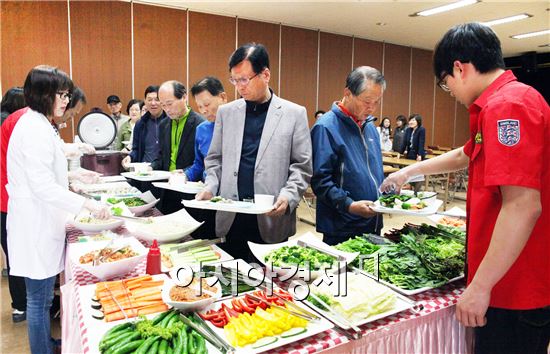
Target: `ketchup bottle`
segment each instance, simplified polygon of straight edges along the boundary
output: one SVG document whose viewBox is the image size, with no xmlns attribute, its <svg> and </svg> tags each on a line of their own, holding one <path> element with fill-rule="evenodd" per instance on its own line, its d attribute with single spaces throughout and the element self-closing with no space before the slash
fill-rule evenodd
<svg viewBox="0 0 550 354">
<path fill-rule="evenodd" d="M 161 272 L 161 255 L 160 250 L 158 247 L 157 241 L 155 238 L 152 245 L 149 250 L 147 257 L 146 273 L 150 275 L 160 274 Z"/>
</svg>

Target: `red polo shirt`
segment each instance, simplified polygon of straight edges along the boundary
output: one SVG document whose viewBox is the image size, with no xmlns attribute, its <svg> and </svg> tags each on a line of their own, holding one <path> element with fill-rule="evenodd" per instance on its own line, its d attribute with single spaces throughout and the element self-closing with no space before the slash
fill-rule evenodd
<svg viewBox="0 0 550 354">
<path fill-rule="evenodd" d="M 0 202 L 1 212 L 7 213 L 8 195 L 6 190 L 7 178 L 7 168 L 6 163 L 7 151 L 10 138 L 13 130 L 20 117 L 28 110 L 28 106 L 15 112 L 8 116 L 2 124 L 1 129 L 1 139 L 0 144 L 1 148 L 0 157 Z"/>
<path fill-rule="evenodd" d="M 469 108 L 471 137 L 464 147 L 464 151 L 470 158 L 467 203 L 468 227 L 468 283 L 470 283 L 487 251 L 502 203 L 502 198 L 499 186 L 518 186 L 536 189 L 541 193 L 542 212 L 533 230 L 525 247 L 511 268 L 494 287 L 491 294 L 490 307 L 511 309 L 531 309 L 544 307 L 550 305 L 550 167 L 548 162 L 550 157 L 550 109 L 544 98 L 532 87 L 519 83 L 511 71 L 506 71 L 493 82 Z"/>
</svg>

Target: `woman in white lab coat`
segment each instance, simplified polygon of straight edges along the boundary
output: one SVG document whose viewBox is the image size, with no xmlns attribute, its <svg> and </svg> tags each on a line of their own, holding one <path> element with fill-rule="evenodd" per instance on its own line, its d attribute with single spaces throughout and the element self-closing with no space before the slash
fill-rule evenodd
<svg viewBox="0 0 550 354">
<path fill-rule="evenodd" d="M 55 277 L 63 270 L 65 250 L 65 225 L 69 215 L 78 213 L 85 207 L 101 219 L 109 217 L 109 210 L 100 204 L 69 191 L 67 162 L 62 147 L 62 142 L 52 125 L 53 118 L 62 116 L 70 99 L 73 86 L 71 79 L 63 72 L 55 68 L 42 65 L 32 69 L 27 76 L 24 87 L 25 99 L 29 109 L 19 120 L 13 130 L 7 150 L 7 169 L 8 183 L 6 187 L 9 194 L 7 226 L 11 274 L 24 277 L 27 290 L 27 315 L 29 342 L 32 353 L 53 353 L 53 345 L 50 332 L 50 321 L 49 312 L 54 294 Z"/>
</svg>

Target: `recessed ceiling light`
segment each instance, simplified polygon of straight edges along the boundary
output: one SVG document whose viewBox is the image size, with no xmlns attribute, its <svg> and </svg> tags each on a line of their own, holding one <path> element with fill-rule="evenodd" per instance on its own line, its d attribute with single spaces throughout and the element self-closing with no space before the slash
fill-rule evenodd
<svg viewBox="0 0 550 354">
<path fill-rule="evenodd" d="M 550 34 L 550 29 L 545 29 L 547 30 L 535 31 L 537 32 L 532 32 L 521 34 L 510 36 L 511 38 L 516 39 L 521 39 L 548 34 Z"/>
<path fill-rule="evenodd" d="M 384 22 L 377 22 L 376 25 L 381 26 L 385 26 L 388 24 Z"/>
<path fill-rule="evenodd" d="M 533 16 L 528 14 L 524 13 L 520 14 L 503 18 L 493 20 L 485 22 L 480 22 L 483 24 L 490 27 L 491 26 L 507 23 L 524 19 L 531 17 Z"/>
<path fill-rule="evenodd" d="M 476 3 L 480 1 L 481 0 L 463 0 L 456 2 L 430 9 L 418 12 L 414 14 L 410 15 L 411 16 L 428 16 L 452 10 L 466 6 L 475 4 Z"/>
</svg>

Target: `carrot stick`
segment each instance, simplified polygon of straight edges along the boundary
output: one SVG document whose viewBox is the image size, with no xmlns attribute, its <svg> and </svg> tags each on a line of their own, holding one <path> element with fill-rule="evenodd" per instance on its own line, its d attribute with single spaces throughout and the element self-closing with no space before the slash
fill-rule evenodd
<svg viewBox="0 0 550 354">
<path fill-rule="evenodd" d="M 138 315 L 143 315 L 160 312 L 166 311 L 168 308 L 169 307 L 165 304 L 163 303 L 157 305 L 147 306 L 139 309 L 138 311 Z"/>
</svg>

